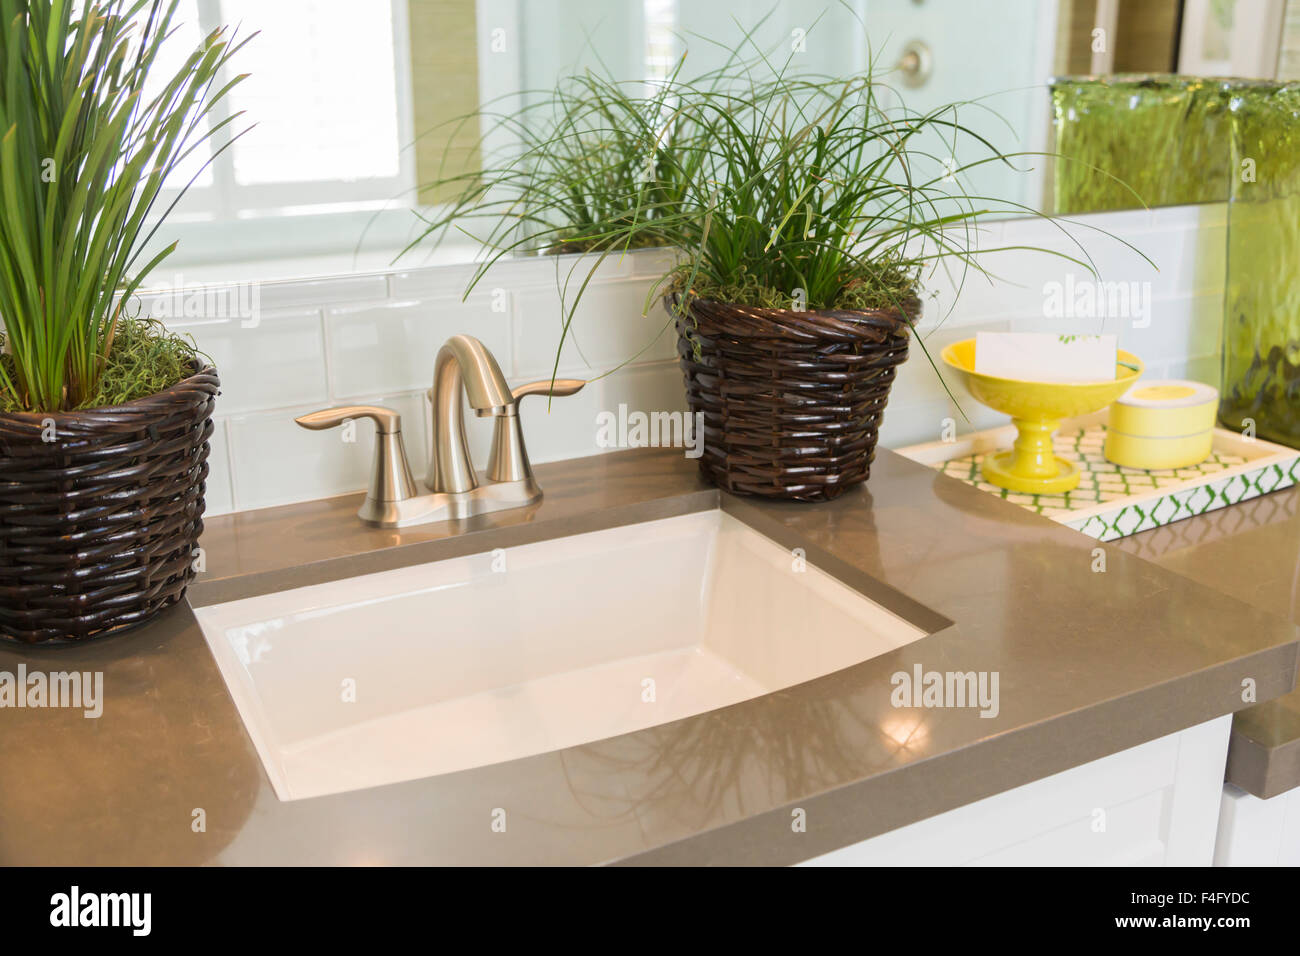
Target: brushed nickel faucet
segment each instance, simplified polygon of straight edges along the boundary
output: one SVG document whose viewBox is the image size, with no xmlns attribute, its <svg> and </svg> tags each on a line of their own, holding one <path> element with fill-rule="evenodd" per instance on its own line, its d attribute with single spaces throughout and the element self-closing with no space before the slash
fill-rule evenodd
<svg viewBox="0 0 1300 956">
<path fill-rule="evenodd" d="M 426 394 L 432 405 L 429 464 L 425 480 L 428 494 L 418 494 L 404 447 L 399 413 L 380 406 L 339 406 L 296 417 L 297 424 L 312 431 L 331 428 L 362 417 L 375 421 L 376 441 L 369 490 L 357 514 L 364 523 L 390 529 L 459 518 L 530 505 L 542 497 L 527 456 L 518 412 L 521 400 L 528 395 L 572 395 L 587 383 L 577 379 L 542 380 L 511 389 L 490 351 L 472 335 L 454 335 L 439 350 L 435 362 L 432 388 Z M 464 425 L 462 394 L 477 416 L 495 418 L 488 468 L 481 482 L 473 467 Z"/>
</svg>

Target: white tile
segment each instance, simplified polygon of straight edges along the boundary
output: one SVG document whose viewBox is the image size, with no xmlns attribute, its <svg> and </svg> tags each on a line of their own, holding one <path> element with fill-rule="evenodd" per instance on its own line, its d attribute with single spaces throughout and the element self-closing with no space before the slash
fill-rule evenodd
<svg viewBox="0 0 1300 956">
<path fill-rule="evenodd" d="M 938 440 L 941 436 L 945 420 L 951 418 L 956 420 L 948 403 L 936 401 L 917 405 L 908 405 L 895 402 L 892 397 L 884 411 L 878 441 L 879 446 L 893 449 Z"/>
<path fill-rule="evenodd" d="M 1226 276 L 1226 253 L 1227 233 L 1225 225 L 1212 225 L 1199 228 L 1171 228 L 1154 230 L 1133 238 L 1133 244 L 1153 261 L 1159 273 L 1150 277 L 1152 293 L 1156 298 L 1222 290 Z M 1110 277 L 1103 272 L 1103 280 Z M 1144 271 L 1139 264 L 1138 271 Z"/>
<path fill-rule="evenodd" d="M 1227 225 L 1206 225 L 1197 230 L 1188 231 L 1176 264 L 1175 285 L 1177 291 L 1186 293 L 1221 292 L 1225 287 L 1227 263 Z"/>
<path fill-rule="evenodd" d="M 940 440 L 949 426 L 957 437 L 973 432 L 1002 426 L 1009 422 L 1009 417 L 996 412 L 972 398 L 963 388 L 953 387 L 959 404 L 955 405 L 946 399 L 917 404 L 896 403 L 892 397 L 884 412 L 880 432 L 879 445 L 892 448 Z"/>
<path fill-rule="evenodd" d="M 1017 292 L 986 273 L 998 273 L 999 267 L 1005 266 L 1005 257 L 1014 253 L 991 252 L 1002 244 L 1002 231 L 1012 223 L 993 222 L 982 224 L 967 237 L 956 233 L 951 237 L 953 244 L 969 253 L 973 261 L 949 255 L 938 258 L 921 274 L 922 326 L 957 324 L 972 318 L 977 320 L 992 314 L 1004 317 L 1010 310 L 1023 312 L 1028 306 L 1015 304 Z M 926 254 L 928 246 L 918 241 L 912 250 L 917 254 Z M 1036 308 L 1036 296 L 1031 303 Z"/>
<path fill-rule="evenodd" d="M 1149 282 L 1153 296 L 1163 297 L 1192 291 L 1189 270 L 1189 260 L 1193 263 L 1198 259 L 1197 230 L 1175 228 L 1155 230 L 1138 235 L 1132 240 L 1134 247 L 1151 260 L 1158 273 L 1151 276 L 1149 267 L 1140 261 L 1131 267 L 1136 273 L 1128 272 L 1115 277 L 1123 281 L 1136 281 Z M 1102 281 L 1106 281 L 1110 276 L 1103 272 L 1101 276 Z"/>
<path fill-rule="evenodd" d="M 1152 220 L 1155 227 L 1176 226 L 1192 229 L 1226 225 L 1228 210 L 1228 202 L 1215 202 L 1191 205 L 1160 207 L 1153 210 Z"/>
<path fill-rule="evenodd" d="M 649 413 L 683 411 L 687 409 L 685 385 L 680 365 L 674 361 L 625 369 L 601 381 L 602 388 L 601 401 L 603 410 L 617 412 L 619 404 Z"/>
<path fill-rule="evenodd" d="M 325 318 L 329 351 L 331 394 L 336 398 L 430 387 L 437 353 L 446 340 L 457 333 L 469 334 L 481 340 L 508 375 L 511 365 L 510 298 L 497 300 L 486 291 L 463 303 L 459 298 L 430 299 L 328 309 Z"/>
<path fill-rule="evenodd" d="M 1042 282 L 1073 275 L 1076 281 L 1091 279 L 1106 282 L 1150 282 L 1156 287 L 1163 281 L 1160 269 L 1162 259 L 1168 259 L 1167 244 L 1183 234 L 1178 230 L 1164 230 L 1164 234 L 1148 231 L 1116 230 L 1111 233 L 1094 231 L 1073 225 L 1065 225 L 1065 232 L 1046 223 L 1037 223 L 1016 237 L 1016 242 L 1033 248 L 1022 253 L 1020 264 L 1035 278 L 1041 296 Z"/>
<path fill-rule="evenodd" d="M 591 285 L 582 296 L 565 340 L 560 366 L 600 373 L 630 360 L 641 363 L 674 358 L 676 338 L 669 315 L 657 299 L 648 302 L 648 314 L 642 315 L 651 283 L 635 280 Z M 515 375 L 522 378 L 543 378 L 551 374 L 566 312 L 559 292 L 552 288 L 521 291 L 516 298 L 515 325 Z M 571 291 L 567 303 L 573 302 Z"/>
<path fill-rule="evenodd" d="M 1205 294 L 1194 296 L 1189 295 L 1154 301 L 1151 305 L 1149 321 L 1144 327 L 1135 321 L 1107 321 L 1101 330 L 1117 335 L 1119 347 L 1131 352 L 1148 364 L 1154 364 L 1191 355 L 1202 354 L 1217 348 L 1222 317 L 1222 295 Z M 1014 319 L 1011 323 L 1011 330 L 1016 332 L 1065 330 L 1060 320 Z M 1082 324 L 1076 328 L 1088 328 Z"/>
<path fill-rule="evenodd" d="M 475 267 L 471 264 L 460 264 L 406 269 L 388 275 L 388 293 L 392 298 L 405 299 L 428 297 L 460 296 L 465 293 L 474 275 Z M 490 287 L 494 282 L 485 281 L 484 285 Z"/>
<path fill-rule="evenodd" d="M 1201 206 L 1195 205 L 1181 205 L 1175 206 L 1158 207 L 1152 210 L 1151 221 L 1153 226 L 1157 228 L 1173 227 L 1192 230 L 1196 228 L 1201 219 Z"/>
<path fill-rule="evenodd" d="M 312 279 L 265 282 L 260 284 L 261 307 L 265 309 L 294 308 L 309 306 L 328 306 L 345 302 L 386 298 L 388 287 L 385 273 Z"/>
<path fill-rule="evenodd" d="M 152 306 L 165 297 L 192 309 L 205 299 L 209 307 L 204 310 L 211 317 L 211 303 L 234 302 L 251 302 L 259 310 L 288 310 L 387 297 L 387 273 L 344 275 L 301 279 L 259 280 L 237 283 L 192 283 L 181 271 L 152 273 L 148 285 L 137 294 L 142 302 Z M 172 315 L 181 315 L 180 310 L 173 310 Z"/>
<path fill-rule="evenodd" d="M 520 283 L 541 281 L 553 286 L 557 282 L 580 282 L 591 274 L 593 283 L 603 283 L 633 276 L 637 252 L 622 253 L 615 251 L 604 253 L 580 253 L 561 255 L 527 255 L 514 258 L 503 264 L 510 281 Z"/>
<path fill-rule="evenodd" d="M 1176 363 L 1165 360 L 1164 361 L 1144 362 L 1143 378 L 1148 381 L 1153 380 L 1172 378 L 1183 378 L 1188 377 L 1178 374 L 1174 369 Z"/>
<path fill-rule="evenodd" d="M 1093 228 L 1118 233 L 1142 231 L 1152 224 L 1153 210 L 1140 207 L 1132 209 L 1107 211 L 1074 215 L 1069 215 L 1069 219 Z M 1041 220 L 1030 218 L 1015 221 L 1026 224 L 1039 224 Z M 1007 237 L 1011 236 L 1010 228 Z"/>
<path fill-rule="evenodd" d="M 212 358 L 221 379 L 221 393 L 217 406 L 219 413 L 226 414 L 327 400 L 320 313 L 314 310 L 288 311 L 264 311 L 254 321 L 237 318 L 186 318 L 168 321 L 169 328 L 192 335 L 200 348 Z"/>
<path fill-rule="evenodd" d="M 534 464 L 596 454 L 603 450 L 596 445 L 596 416 L 603 406 L 604 382 L 589 383 L 581 392 L 549 400 L 541 395 L 530 398 L 521 403 L 520 411 L 521 425 L 530 459 Z M 481 468 L 486 461 L 482 458 L 476 458 L 476 464 Z"/>
<path fill-rule="evenodd" d="M 225 419 L 214 419 L 214 431 L 209 441 L 210 453 L 208 461 L 209 469 L 205 492 L 205 516 L 215 516 L 232 512 L 235 507 L 231 476 Z"/>
<path fill-rule="evenodd" d="M 973 270 L 932 276 L 924 287 L 922 329 L 940 324 L 953 326 L 979 323 L 1015 315 L 1034 314 L 1042 310 L 1041 283 L 1029 284 L 1011 277 L 1005 267 L 1010 263 L 1005 254 L 986 257 L 986 267 L 991 271 L 987 275 Z"/>
<path fill-rule="evenodd" d="M 692 439 L 691 450 L 698 451 L 697 432 L 690 421 L 685 388 L 680 368 L 675 361 L 627 369 L 604 380 L 600 412 L 603 420 L 626 423 L 627 433 L 616 427 L 612 434 L 599 422 L 595 423 L 598 439 L 602 430 L 606 432 L 596 450 L 609 451 L 641 446 L 629 444 L 634 437 L 643 442 L 655 442 L 659 448 L 670 445 L 681 448 L 680 454 L 687 455 L 686 439 Z M 631 430 L 638 417 L 651 434 L 636 436 Z"/>
<path fill-rule="evenodd" d="M 633 276 L 636 257 L 642 253 L 624 255 L 611 254 L 602 259 L 596 255 L 533 255 L 507 256 L 491 264 L 475 284 L 474 293 L 494 288 L 515 291 L 530 287 L 553 287 L 567 281 L 578 284 L 594 270 L 593 283 L 600 283 Z M 477 273 L 477 264 L 463 263 L 411 268 L 392 273 L 388 280 L 391 295 L 402 298 L 464 294 Z"/>
<path fill-rule="evenodd" d="M 1010 331 L 1010 322 L 985 321 L 977 325 L 945 325 L 937 329 L 919 329 L 909 346 L 908 360 L 898 368 L 891 392 L 891 404 L 919 405 L 949 401 L 944 387 L 944 381 L 956 392 L 958 380 L 941 359 L 942 349 L 951 343 L 974 337 L 977 331 Z M 942 380 L 926 357 L 926 350 L 943 376 Z"/>
<path fill-rule="evenodd" d="M 577 394 L 549 399 L 544 394 L 528 398 L 521 405 L 521 424 L 531 462 L 538 463 L 592 455 L 610 450 L 597 445 L 598 415 L 605 411 L 617 412 L 619 404 L 648 413 L 656 411 L 686 411 L 686 399 L 680 371 L 675 362 L 661 362 L 649 365 L 625 368 L 605 378 L 592 382 Z M 467 414 L 466 429 L 476 467 L 481 470 L 486 467 L 493 424 L 491 418 L 481 419 Z M 583 378 L 583 370 L 561 369 L 557 378 Z"/>
<path fill-rule="evenodd" d="M 365 488 L 368 484 L 373 450 L 373 425 L 361 419 L 356 424 L 353 443 L 346 442 L 344 428 L 321 431 L 304 430 L 293 421 L 294 416 L 316 410 L 317 406 L 303 406 L 293 409 L 231 417 L 230 423 L 231 456 L 240 510 L 260 508 L 336 495 Z M 422 412 L 423 393 L 408 393 L 404 395 L 371 397 L 357 404 L 374 404 L 393 408 L 402 415 L 405 444 L 413 472 L 421 477 L 427 461 Z"/>
<path fill-rule="evenodd" d="M 1186 296 L 1155 303 L 1150 324 L 1148 328 L 1135 328 L 1131 322 L 1118 328 L 1120 347 L 1129 350 L 1145 360 L 1149 356 L 1152 361 L 1180 359 L 1190 355 L 1200 355 L 1217 350 L 1222 320 L 1222 296 L 1203 295 L 1199 296 Z"/>
<path fill-rule="evenodd" d="M 982 254 L 978 260 L 984 271 L 968 268 L 955 261 L 946 264 L 946 270 L 932 276 L 926 287 L 924 325 L 932 325 L 938 322 L 955 325 L 1019 315 L 1042 314 L 1044 299 L 1043 283 L 1059 278 L 1063 271 L 1059 261 L 1047 255 L 1012 250 Z"/>
<path fill-rule="evenodd" d="M 1220 388 L 1221 370 L 1221 360 L 1218 354 L 1195 356 L 1172 360 L 1165 365 L 1159 377 L 1185 379 L 1206 383 L 1216 388 Z M 1149 373 L 1151 378 L 1157 377 Z"/>
<path fill-rule="evenodd" d="M 601 391 L 597 414 L 603 419 L 627 422 L 634 412 L 651 419 L 664 413 L 676 416 L 675 428 L 681 427 L 688 409 L 685 387 L 680 369 L 676 362 L 662 362 L 650 365 L 625 369 L 600 381 Z M 596 450 L 613 450 L 634 446 L 621 443 L 629 436 L 616 433 L 614 445 L 596 445 Z M 593 441 L 601 423 L 593 420 Z M 677 439 L 684 438 L 681 432 L 675 432 Z"/>
<path fill-rule="evenodd" d="M 649 277 L 657 279 L 663 276 L 685 257 L 671 249 L 645 249 L 631 253 L 631 269 L 633 275 Z"/>
</svg>

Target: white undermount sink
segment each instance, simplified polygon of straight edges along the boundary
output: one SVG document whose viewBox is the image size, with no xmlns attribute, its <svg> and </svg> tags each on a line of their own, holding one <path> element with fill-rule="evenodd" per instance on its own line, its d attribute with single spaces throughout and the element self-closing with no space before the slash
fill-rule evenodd
<svg viewBox="0 0 1300 956">
<path fill-rule="evenodd" d="M 280 799 L 293 800 L 452 772 L 588 743 L 723 707 L 842 669 L 923 637 L 924 632 L 811 565 L 802 571 L 792 553 L 720 511 L 708 511 L 446 560 L 200 608 L 196 615 Z"/>
</svg>

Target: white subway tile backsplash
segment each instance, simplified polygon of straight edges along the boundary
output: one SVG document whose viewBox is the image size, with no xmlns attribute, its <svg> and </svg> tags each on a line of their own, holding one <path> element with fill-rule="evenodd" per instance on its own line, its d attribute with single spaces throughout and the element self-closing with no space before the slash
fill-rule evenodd
<svg viewBox="0 0 1300 956">
<path fill-rule="evenodd" d="M 1153 223 L 1153 210 L 1141 207 L 1132 209 L 1070 215 L 1061 222 L 1077 224 L 1089 230 L 1103 230 L 1113 233 L 1138 233 L 1150 227 Z M 1006 221 L 1008 234 L 1031 228 L 1047 225 L 1046 220 L 1039 218 L 1026 218 Z"/>
<path fill-rule="evenodd" d="M 1192 230 L 1176 228 L 1165 228 L 1144 233 L 1132 240 L 1133 244 L 1153 261 L 1160 273 L 1150 277 L 1152 296 L 1161 297 L 1191 292 L 1219 291 L 1223 289 L 1226 270 L 1226 225 L 1214 225 Z M 1110 278 L 1103 273 L 1103 280 Z"/>
<path fill-rule="evenodd" d="M 603 372 L 635 356 L 638 363 L 675 358 L 675 335 L 669 315 L 657 299 L 647 303 L 650 282 L 632 280 L 590 286 L 581 299 L 568 330 L 559 364 L 566 368 Z M 514 342 L 515 374 L 525 379 L 550 376 L 560 341 L 568 305 L 556 289 L 525 290 L 517 295 Z"/>
<path fill-rule="evenodd" d="M 258 292 L 261 309 L 271 309 L 297 307 L 308 305 L 332 305 L 349 301 L 383 299 L 388 293 L 387 274 L 362 275 L 318 278 L 314 279 L 265 282 L 259 285 Z"/>
<path fill-rule="evenodd" d="M 1111 225 L 1089 224 L 1093 229 L 1065 223 L 1059 227 L 1047 222 L 1030 221 L 1022 224 L 1015 238 L 1015 244 L 1033 247 L 1019 254 L 1016 276 L 1026 284 L 1040 290 L 1047 281 L 1063 281 L 1067 275 L 1072 276 L 1076 284 L 1082 281 L 1123 282 L 1151 282 L 1156 294 L 1164 294 L 1160 245 L 1151 229 L 1120 230 Z"/>
<path fill-rule="evenodd" d="M 363 489 L 368 485 L 373 449 L 373 423 L 359 418 L 353 431 L 343 427 L 321 431 L 304 430 L 293 421 L 294 417 L 317 409 L 314 405 L 232 417 L 229 422 L 231 458 L 237 477 L 237 506 L 241 511 L 342 494 Z M 357 404 L 383 405 L 399 412 L 402 417 L 405 443 L 413 471 L 422 476 L 428 450 L 422 411 L 423 391 L 369 398 Z"/>
<path fill-rule="evenodd" d="M 675 361 L 629 367 L 601 381 L 602 391 L 602 410 L 618 413 L 619 404 L 626 404 L 629 410 L 640 410 L 646 412 L 683 412 L 688 409 L 681 366 Z"/>
<path fill-rule="evenodd" d="M 650 249 L 641 251 L 630 257 L 632 275 L 639 277 L 649 277 L 652 281 L 662 278 L 677 264 L 686 259 L 669 250 Z"/>
<path fill-rule="evenodd" d="M 643 257 L 652 257 L 662 254 L 655 250 L 622 252 L 615 250 L 602 253 L 578 253 L 555 256 L 543 255 L 526 256 L 509 264 L 508 278 L 511 286 L 518 287 L 527 284 L 536 284 L 553 287 L 557 284 L 575 286 L 585 280 L 589 274 L 593 275 L 593 282 L 600 284 L 634 276 L 635 264 Z"/>
<path fill-rule="evenodd" d="M 463 296 L 474 274 L 474 266 L 462 264 L 442 267 L 406 270 L 388 275 L 388 296 L 397 299 L 407 299 L 427 297 Z"/>
<path fill-rule="evenodd" d="M 1151 219 L 1152 226 L 1158 229 L 1172 227 L 1182 229 L 1195 229 L 1199 224 L 1203 224 L 1204 209 L 1208 207 L 1189 205 L 1184 206 L 1162 207 L 1152 210 Z"/>
<path fill-rule="evenodd" d="M 1046 316 L 1051 295 L 1074 299 L 1067 291 L 1086 283 L 1147 282 L 1152 297 L 1179 292 L 1177 268 L 1163 271 L 1160 259 L 1172 255 L 1161 246 L 1175 236 L 1151 232 L 1147 213 L 1116 213 L 1116 222 L 1101 216 L 1083 217 L 1079 223 L 1055 223 L 1031 219 L 1005 222 L 1000 242 L 981 241 L 976 259 L 983 273 L 951 258 L 937 272 L 926 277 L 925 321 L 927 325 L 946 315 L 948 323 L 971 324 L 986 319 Z M 1143 258 L 1142 252 L 1156 262 L 1155 266 Z"/>
<path fill-rule="evenodd" d="M 1175 266 L 1176 272 L 1174 286 L 1179 291 L 1196 293 L 1207 292 L 1220 292 L 1224 289 L 1226 277 L 1227 225 L 1202 226 L 1199 230 L 1181 232 L 1182 240 L 1178 245 L 1181 254 Z M 1166 237 L 1173 243 L 1173 237 Z"/>
<path fill-rule="evenodd" d="M 938 329 L 919 329 L 909 346 L 909 356 L 906 362 L 898 368 L 891 392 L 890 405 L 919 405 L 950 400 L 943 383 L 954 389 L 957 385 L 956 377 L 948 371 L 941 358 L 942 350 L 948 345 L 974 336 L 976 328 L 946 323 Z M 1007 321 L 979 323 L 978 329 L 984 331 L 1010 331 L 1011 323 Z M 943 374 L 942 381 L 934 366 Z M 926 357 L 927 351 L 934 364 Z"/>
<path fill-rule="evenodd" d="M 566 283 L 576 288 L 595 269 L 593 285 L 633 277 L 637 262 L 654 251 L 625 254 L 612 253 L 601 259 L 599 255 L 527 256 L 503 259 L 489 267 L 474 286 L 470 296 L 490 293 L 496 290 L 515 292 L 527 288 L 553 289 Z M 389 292 L 393 297 L 404 298 L 453 295 L 459 297 L 466 293 L 477 272 L 476 264 L 459 263 L 431 268 L 411 269 L 392 273 L 389 277 Z"/>
<path fill-rule="evenodd" d="M 215 419 L 214 424 L 214 432 L 210 439 L 209 473 L 206 484 L 205 495 L 205 515 L 214 516 L 231 512 L 235 507 L 225 419 Z"/>
<path fill-rule="evenodd" d="M 554 398 L 549 403 L 544 395 L 531 398 L 521 404 L 520 415 L 522 427 L 531 462 L 539 463 L 592 455 L 602 451 L 596 444 L 596 416 L 602 405 L 602 383 L 593 383 L 574 395 Z"/>
<path fill-rule="evenodd" d="M 1152 224 L 1158 228 L 1172 226 L 1187 229 L 1205 228 L 1226 225 L 1228 206 L 1227 201 L 1194 205 L 1162 207 L 1152 210 Z"/>
<path fill-rule="evenodd" d="M 960 416 L 954 413 L 952 403 L 945 401 L 935 401 L 914 405 L 908 405 L 897 402 L 892 395 L 884 411 L 879 431 L 878 444 L 889 449 L 939 440 L 942 434 L 943 424 L 946 419 L 960 420 Z"/>
<path fill-rule="evenodd" d="M 598 417 L 603 411 L 618 414 L 619 406 L 624 404 L 629 412 L 685 411 L 686 405 L 680 370 L 675 361 L 625 368 L 587 386 L 581 393 L 552 400 L 549 411 L 544 395 L 530 399 L 521 406 L 522 423 L 531 459 L 537 463 L 591 455 L 618 449 L 601 447 L 597 442 L 599 427 Z"/>
<path fill-rule="evenodd" d="M 619 403 L 647 412 L 685 410 L 686 402 L 678 365 L 673 361 L 627 367 L 599 380 L 591 381 L 576 395 L 551 398 L 549 412 L 547 395 L 532 396 L 522 404 L 526 444 L 532 461 L 541 462 L 595 454 L 605 450 L 597 446 L 595 416 L 602 410 L 617 411 Z M 467 412 L 465 422 L 471 452 L 478 467 L 484 467 L 491 447 L 492 420 L 478 418 Z M 585 378 L 591 373 L 584 369 L 561 368 L 556 378 Z M 510 383 L 516 386 L 532 379 L 513 375 Z M 550 379 L 548 369 L 535 380 Z"/>
<path fill-rule="evenodd" d="M 389 302 L 327 309 L 325 316 L 329 353 L 329 374 L 332 394 L 338 399 L 386 391 L 401 391 L 430 386 L 435 358 L 442 344 L 455 333 L 470 334 L 482 341 L 508 373 L 510 366 L 511 333 L 509 297 L 496 301 L 484 294 L 463 303 L 458 297 Z"/>
<path fill-rule="evenodd" d="M 192 335 L 201 350 L 211 357 L 221 379 L 221 394 L 217 411 L 226 414 L 279 406 L 327 400 L 321 318 L 318 310 L 264 311 L 254 319 L 228 318 L 187 318 L 167 321 L 169 328 Z"/>
<path fill-rule="evenodd" d="M 1130 351 L 1149 364 L 1194 354 L 1204 354 L 1217 348 L 1222 311 L 1222 294 L 1188 295 L 1157 300 L 1151 303 L 1150 315 L 1134 319 L 1128 318 L 1112 319 L 1071 326 L 1064 325 L 1061 320 L 1031 319 L 1013 319 L 1010 330 L 1020 332 L 1069 331 L 1092 331 L 1116 334 L 1120 348 Z"/>
<path fill-rule="evenodd" d="M 553 398 L 549 402 L 546 395 L 531 397 L 522 403 L 521 414 L 526 444 L 531 461 L 538 463 L 592 455 L 616 449 L 603 448 L 597 444 L 598 416 L 603 410 L 617 414 L 620 403 L 630 411 L 685 411 L 686 405 L 680 370 L 676 362 L 658 362 L 652 364 L 627 367 L 596 381 L 589 382 L 583 390 L 573 395 Z M 467 414 L 466 428 L 472 455 L 481 470 L 487 461 L 493 424 L 491 419 L 480 419 Z M 583 370 L 561 369 L 557 378 L 583 378 Z M 515 379 L 512 384 L 521 384 L 523 379 Z"/>
<path fill-rule="evenodd" d="M 892 397 L 884 412 L 879 441 L 884 447 L 893 448 L 940 440 L 951 423 L 952 435 L 958 436 L 1006 424 L 1008 419 L 974 400 L 963 388 L 953 382 L 953 392 L 958 402 L 945 399 L 916 404 L 896 403 Z"/>
<path fill-rule="evenodd" d="M 1152 378 L 1187 379 L 1205 383 L 1217 388 L 1221 388 L 1221 359 L 1218 353 L 1177 359 L 1164 363 L 1158 369 L 1148 372 Z"/>
</svg>

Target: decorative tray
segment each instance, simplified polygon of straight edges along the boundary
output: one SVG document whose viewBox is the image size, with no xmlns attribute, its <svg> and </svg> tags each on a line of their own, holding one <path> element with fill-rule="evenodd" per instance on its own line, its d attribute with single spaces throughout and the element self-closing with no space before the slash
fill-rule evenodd
<svg viewBox="0 0 1300 956">
<path fill-rule="evenodd" d="M 1083 474 L 1078 489 L 1064 494 L 1038 495 L 1007 491 L 981 480 L 980 459 L 986 453 L 1009 448 L 1017 435 L 1012 425 L 970 434 L 951 442 L 933 442 L 895 449 L 900 454 L 1105 542 L 1168 524 L 1296 484 L 1300 479 L 1300 451 L 1216 427 L 1211 456 L 1199 465 L 1173 470 L 1146 470 L 1121 467 L 1106 460 L 1102 452 L 1105 435 L 1106 411 L 1063 422 L 1054 439 L 1054 453 L 1075 463 Z"/>
</svg>

